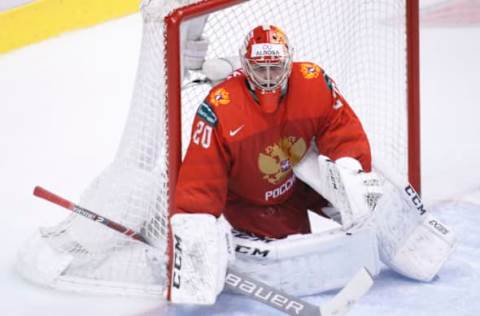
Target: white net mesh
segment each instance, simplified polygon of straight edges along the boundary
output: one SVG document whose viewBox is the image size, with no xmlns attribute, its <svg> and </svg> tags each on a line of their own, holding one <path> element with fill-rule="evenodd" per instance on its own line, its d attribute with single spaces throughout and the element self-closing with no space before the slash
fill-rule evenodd
<svg viewBox="0 0 480 316">
<path fill-rule="evenodd" d="M 166 92 L 165 47 L 164 16 L 180 5 L 205 1 L 152 0 L 143 2 L 144 28 L 141 56 L 131 108 L 121 143 L 114 161 L 93 183 L 85 192 L 79 204 L 100 214 L 143 233 L 155 247 L 154 255 L 161 263 L 152 264 L 144 246 L 98 224 L 73 215 L 55 227 L 41 230 L 40 234 L 21 251 L 19 258 L 19 268 L 22 274 L 35 281 L 70 290 L 161 296 L 165 286 L 166 230 L 169 192 L 168 188 L 169 176 Z M 407 173 L 407 99 L 406 46 L 406 0 L 251 0 L 239 5 L 210 14 L 203 33 L 210 41 L 207 58 L 231 56 L 236 55 L 246 33 L 255 26 L 262 24 L 276 24 L 286 32 L 295 50 L 294 60 L 299 61 L 312 61 L 320 64 L 334 80 L 362 121 L 371 141 L 374 157 L 387 162 L 406 177 Z M 184 153 L 188 143 L 192 119 L 196 109 L 210 88 L 208 84 L 189 84 L 186 79 L 182 84 L 189 88 L 182 89 L 182 148 Z M 62 258 L 62 265 L 51 276 L 41 265 L 45 260 L 41 244 L 47 244 L 48 250 Z M 203 75 L 191 72 L 188 81 Z"/>
</svg>

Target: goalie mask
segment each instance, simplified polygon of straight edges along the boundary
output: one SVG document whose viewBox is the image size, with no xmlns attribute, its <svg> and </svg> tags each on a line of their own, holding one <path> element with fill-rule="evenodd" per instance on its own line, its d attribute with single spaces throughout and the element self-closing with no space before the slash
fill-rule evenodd
<svg viewBox="0 0 480 316">
<path fill-rule="evenodd" d="M 292 65 L 292 54 L 287 37 L 282 30 L 275 26 L 268 25 L 266 26 L 258 26 L 251 31 L 246 37 L 244 45 L 240 51 L 240 58 L 243 69 L 251 85 L 253 86 L 258 103 L 264 112 L 271 113 L 276 110 L 280 101 L 282 90 L 285 86 L 291 71 Z"/>
</svg>

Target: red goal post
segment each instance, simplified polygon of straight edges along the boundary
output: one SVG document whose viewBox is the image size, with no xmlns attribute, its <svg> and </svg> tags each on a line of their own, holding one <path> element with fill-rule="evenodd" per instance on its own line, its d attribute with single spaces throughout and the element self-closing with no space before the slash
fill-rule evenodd
<svg viewBox="0 0 480 316">
<path fill-rule="evenodd" d="M 406 13 L 407 37 L 407 78 L 408 82 L 407 86 L 408 104 L 408 145 L 409 149 L 408 162 L 408 173 L 409 181 L 419 194 L 421 193 L 421 146 L 420 117 L 420 76 L 419 53 L 420 46 L 419 39 L 419 0 L 407 0 Z"/>
</svg>

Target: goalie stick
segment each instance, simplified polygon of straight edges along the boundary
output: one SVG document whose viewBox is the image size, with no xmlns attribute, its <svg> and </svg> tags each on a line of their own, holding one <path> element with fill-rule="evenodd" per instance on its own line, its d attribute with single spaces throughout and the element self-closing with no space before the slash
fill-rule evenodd
<svg viewBox="0 0 480 316">
<path fill-rule="evenodd" d="M 268 285 L 252 278 L 229 267 L 225 281 L 225 286 L 232 291 L 249 297 L 259 302 L 267 305 L 283 312 L 289 315 L 306 316 L 339 316 L 344 315 L 350 310 L 354 303 L 366 293 L 373 284 L 373 280 L 365 268 L 362 268 L 336 296 L 329 301 L 319 306 L 310 303 L 290 295 L 282 291 L 275 289 Z M 104 225 L 118 232 L 147 245 L 151 246 L 149 242 L 139 233 L 131 229 L 82 207 L 71 202 L 37 185 L 32 193 L 36 196 L 68 209 L 77 214 Z"/>
</svg>

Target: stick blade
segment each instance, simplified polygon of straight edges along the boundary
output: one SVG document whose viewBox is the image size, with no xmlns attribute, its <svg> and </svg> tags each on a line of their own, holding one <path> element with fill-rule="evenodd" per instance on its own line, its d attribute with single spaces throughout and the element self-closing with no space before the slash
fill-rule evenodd
<svg viewBox="0 0 480 316">
<path fill-rule="evenodd" d="M 327 302 L 321 305 L 320 309 L 322 316 L 341 316 L 347 314 L 356 302 L 364 295 L 369 291 L 373 284 L 373 280 L 369 272 L 365 268 L 361 268 L 355 275 L 352 279 L 334 298 Z"/>
</svg>

